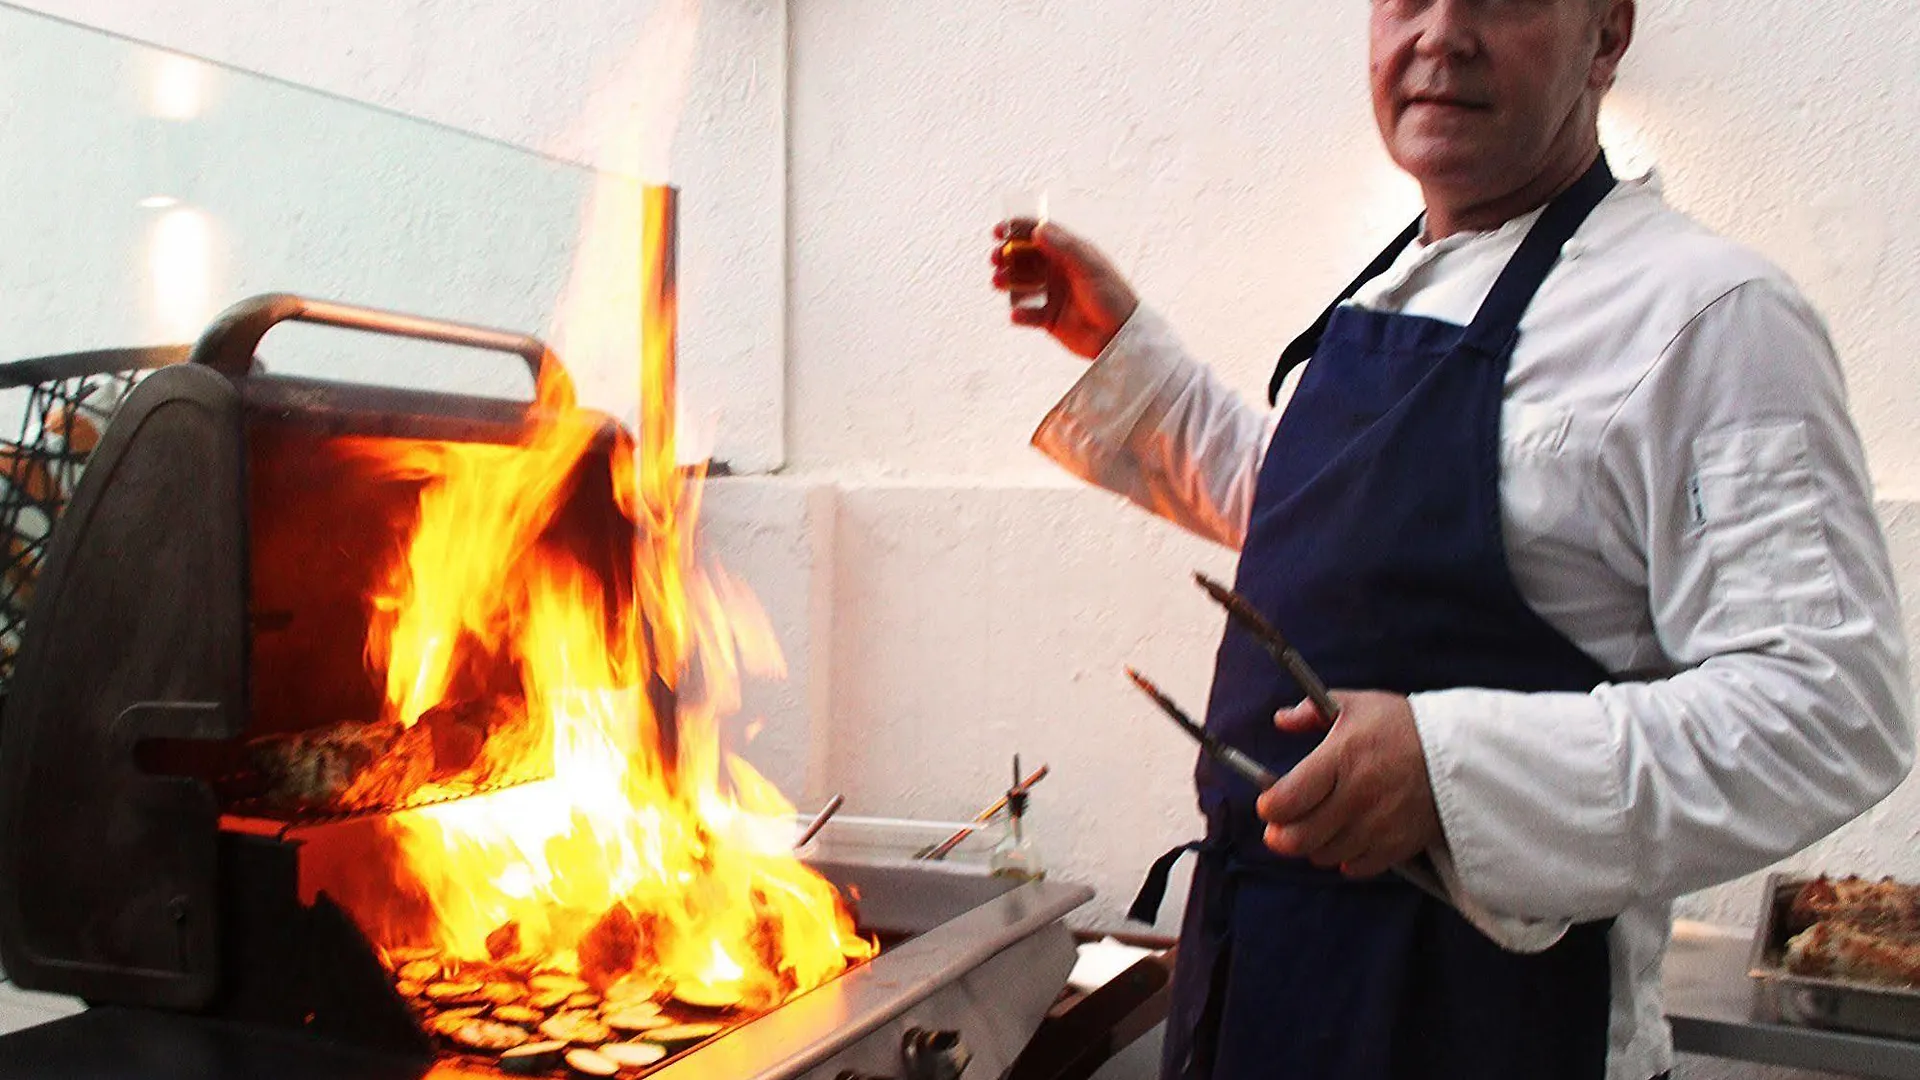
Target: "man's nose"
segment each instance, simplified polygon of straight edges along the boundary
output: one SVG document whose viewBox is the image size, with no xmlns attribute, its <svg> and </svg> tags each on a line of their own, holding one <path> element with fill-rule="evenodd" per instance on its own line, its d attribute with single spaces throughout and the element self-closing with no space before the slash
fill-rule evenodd
<svg viewBox="0 0 1920 1080">
<path fill-rule="evenodd" d="M 1479 42 L 1476 18 L 1481 0 L 1431 0 L 1420 15 L 1415 38 L 1415 50 L 1422 56 L 1445 59 L 1462 59 L 1470 57 L 1478 51 Z"/>
</svg>

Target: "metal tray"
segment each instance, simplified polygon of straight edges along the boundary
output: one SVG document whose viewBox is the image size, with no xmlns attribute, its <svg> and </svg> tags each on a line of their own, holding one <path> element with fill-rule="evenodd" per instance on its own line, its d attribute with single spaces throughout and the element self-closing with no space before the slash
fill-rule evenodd
<svg viewBox="0 0 1920 1080">
<path fill-rule="evenodd" d="M 1920 1040 L 1920 989 L 1795 974 L 1784 966 L 1791 903 L 1800 888 L 1814 878 L 1776 874 L 1767 879 L 1763 909 L 1750 957 L 1749 974 L 1755 981 L 1758 1002 L 1765 1013 L 1787 1023 L 1908 1039 Z"/>
</svg>

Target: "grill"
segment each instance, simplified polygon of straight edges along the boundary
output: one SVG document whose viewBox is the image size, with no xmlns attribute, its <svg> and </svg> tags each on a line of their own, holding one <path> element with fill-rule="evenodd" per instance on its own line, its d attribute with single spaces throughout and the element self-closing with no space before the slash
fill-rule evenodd
<svg viewBox="0 0 1920 1080">
<path fill-rule="evenodd" d="M 474 798 L 541 777 L 549 764 L 522 755 L 504 772 L 488 749 L 500 740 L 539 739 L 510 663 L 487 657 L 460 672 L 458 705 L 430 712 L 404 733 L 366 734 L 383 698 L 366 673 L 368 597 L 408 526 L 420 487 L 368 466 L 363 449 L 426 441 L 517 446 L 538 417 L 535 404 L 269 375 L 254 356 L 267 330 L 289 319 L 494 351 L 556 380 L 558 360 L 536 339 L 512 333 L 276 294 L 237 304 L 210 327 L 186 361 L 150 371 L 127 391 L 52 530 L 35 578 L 0 728 L 0 959 L 18 986 L 81 997 L 95 1009 L 0 1040 L 0 1077 L 453 1077 L 501 1075 L 491 1061 L 449 1052 L 400 993 L 360 900 L 399 889 L 379 823 L 429 800 Z M 815 869 L 858 901 L 859 930 L 884 948 L 836 979 L 681 1050 L 645 1072 L 669 1080 L 703 1077 L 939 1080 L 1006 1073 L 1059 996 L 1074 959 L 1074 937 L 1060 920 L 1092 894 L 1069 883 L 1016 880 L 909 858 L 816 859 Z M 618 507 L 615 470 L 635 441 L 616 421 L 605 418 L 564 486 L 565 497 L 534 543 L 564 550 L 593 576 L 609 613 L 633 604 L 632 523 Z M 657 681 L 647 689 L 655 717 L 674 716 L 672 696 Z"/>
</svg>

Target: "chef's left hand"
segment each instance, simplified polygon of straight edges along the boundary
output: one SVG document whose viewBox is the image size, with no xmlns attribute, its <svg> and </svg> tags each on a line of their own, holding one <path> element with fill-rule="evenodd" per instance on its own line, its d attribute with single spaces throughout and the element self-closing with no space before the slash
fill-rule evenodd
<svg viewBox="0 0 1920 1080">
<path fill-rule="evenodd" d="M 1443 835 L 1413 714 L 1406 697 L 1382 692 L 1336 693 L 1340 711 L 1338 723 L 1330 725 L 1311 701 L 1278 713 L 1274 722 L 1282 732 L 1328 732 L 1323 742 L 1258 799 L 1258 814 L 1267 824 L 1264 839 L 1267 847 L 1284 856 L 1305 858 L 1322 867 L 1339 867 L 1348 877 L 1372 877 L 1442 841 Z"/>
</svg>

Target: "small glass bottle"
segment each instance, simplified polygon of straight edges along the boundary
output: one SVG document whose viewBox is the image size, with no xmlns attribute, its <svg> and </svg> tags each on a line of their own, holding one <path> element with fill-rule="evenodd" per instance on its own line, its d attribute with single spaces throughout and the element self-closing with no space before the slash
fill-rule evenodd
<svg viewBox="0 0 1920 1080">
<path fill-rule="evenodd" d="M 1009 827 L 990 853 L 989 864 L 992 875 L 1027 880 L 1040 880 L 1045 874 L 1039 851 L 1025 819 L 1029 795 L 1023 784 L 1017 754 L 1014 758 L 1013 783 L 1005 796 Z"/>
<path fill-rule="evenodd" d="M 1045 193 L 1025 192 L 1009 192 L 1003 198 L 1004 223 L 1006 230 L 1001 252 L 1006 266 L 1008 299 L 1014 309 L 1043 310 L 1048 303 L 1046 262 L 1035 246 L 1032 232 L 1047 221 L 1047 201 Z"/>
</svg>

